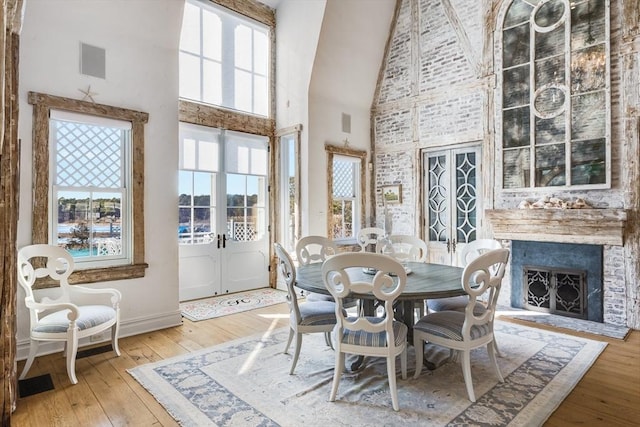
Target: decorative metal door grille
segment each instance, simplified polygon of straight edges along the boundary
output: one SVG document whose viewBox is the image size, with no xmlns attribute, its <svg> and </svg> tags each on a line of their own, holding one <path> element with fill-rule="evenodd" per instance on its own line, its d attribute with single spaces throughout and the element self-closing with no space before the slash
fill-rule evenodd
<svg viewBox="0 0 640 427">
<path fill-rule="evenodd" d="M 475 151 L 457 152 L 452 160 L 446 155 L 434 155 L 428 159 L 428 201 L 429 241 L 445 242 L 449 239 L 462 243 L 466 243 L 476 239 L 477 219 L 477 157 Z M 450 204 L 453 197 L 454 205 Z M 449 162 L 454 162 L 453 166 Z"/>
<path fill-rule="evenodd" d="M 555 314 L 586 319 L 587 315 L 587 310 L 585 290 L 587 284 L 585 271 L 574 271 L 547 269 L 543 267 L 524 267 L 525 307 L 530 310 L 547 312 Z"/>
</svg>

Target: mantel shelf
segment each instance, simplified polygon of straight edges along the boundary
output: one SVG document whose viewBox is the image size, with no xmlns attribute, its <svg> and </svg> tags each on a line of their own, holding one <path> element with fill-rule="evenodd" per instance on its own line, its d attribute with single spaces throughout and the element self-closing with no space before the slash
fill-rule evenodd
<svg viewBox="0 0 640 427">
<path fill-rule="evenodd" d="M 495 239 L 550 242 L 608 245 L 624 246 L 624 232 L 628 213 L 622 209 L 493 209 L 485 211 L 485 216 L 491 225 Z"/>
</svg>

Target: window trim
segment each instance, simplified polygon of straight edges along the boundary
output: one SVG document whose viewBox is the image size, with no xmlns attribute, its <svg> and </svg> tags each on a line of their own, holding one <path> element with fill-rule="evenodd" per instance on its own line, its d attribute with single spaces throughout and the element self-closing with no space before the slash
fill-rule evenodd
<svg viewBox="0 0 640 427">
<path fill-rule="evenodd" d="M 356 236 L 359 228 L 363 227 L 365 220 L 365 202 L 366 180 L 366 164 L 367 152 L 363 150 L 356 150 L 329 144 L 325 144 L 325 150 L 327 154 L 327 178 L 328 182 L 327 205 L 327 236 L 332 236 L 331 232 L 333 228 L 332 214 L 333 188 L 333 160 L 335 155 L 360 158 L 360 205 L 359 226 L 357 230 L 354 226 L 353 231 L 354 235 L 353 239 L 347 239 L 339 241 L 345 243 L 356 241 Z"/>
<path fill-rule="evenodd" d="M 144 126 L 148 121 L 148 113 L 34 92 L 28 92 L 28 103 L 33 106 L 33 181 L 32 244 L 49 243 L 50 175 L 49 118 L 51 110 L 59 110 L 127 121 L 131 122 L 131 152 L 132 156 L 131 187 L 131 199 L 132 223 L 131 235 L 132 243 L 131 264 L 116 266 L 93 268 L 74 271 L 69 279 L 70 284 L 88 283 L 144 277 L 148 265 L 145 261 L 144 210 Z M 37 288 L 56 287 L 56 283 L 52 281 L 39 281 Z"/>
</svg>

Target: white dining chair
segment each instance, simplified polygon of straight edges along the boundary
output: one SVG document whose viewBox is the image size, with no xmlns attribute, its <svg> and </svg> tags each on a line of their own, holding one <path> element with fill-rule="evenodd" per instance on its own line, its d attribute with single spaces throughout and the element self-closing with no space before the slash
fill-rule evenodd
<svg viewBox="0 0 640 427">
<path fill-rule="evenodd" d="M 375 227 L 367 227 L 359 230 L 357 234 L 357 241 L 359 245 L 362 252 L 366 252 L 369 246 L 372 245 L 374 246 L 374 252 L 377 252 L 377 245 L 378 241 L 386 235 L 386 231 L 384 229 Z"/>
<path fill-rule="evenodd" d="M 448 348 L 461 354 L 461 366 L 469 400 L 476 402 L 471 373 L 471 350 L 482 346 L 486 346 L 490 359 L 500 383 L 504 381 L 497 363 L 494 344 L 494 322 L 496 305 L 509 256 L 509 249 L 496 249 L 479 256 L 465 267 L 461 281 L 461 285 L 468 296 L 468 301 L 464 311 L 443 311 L 430 313 L 421 318 L 413 327 L 413 341 L 416 352 L 416 369 L 414 378 L 418 378 L 421 372 L 424 356 L 424 343 L 428 342 Z M 487 304 L 481 312 L 476 311 L 476 304 L 483 296 Z"/>
<path fill-rule="evenodd" d="M 278 271 L 285 283 L 287 288 L 287 296 L 286 298 L 289 309 L 290 319 L 290 327 L 288 339 L 283 353 L 287 353 L 294 336 L 296 337 L 296 346 L 289 374 L 293 374 L 299 357 L 302 344 L 303 334 L 310 333 L 324 333 L 326 343 L 333 347 L 330 334 L 333 330 L 336 324 L 335 303 L 330 301 L 320 301 L 299 303 L 294 286 L 296 282 L 296 271 L 289 253 L 280 244 L 276 242 L 274 248 L 277 259 Z"/>
<path fill-rule="evenodd" d="M 317 262 L 321 263 L 330 257 L 338 253 L 338 246 L 334 241 L 326 237 L 317 235 L 310 235 L 302 238 L 296 243 L 296 254 L 299 265 L 308 265 Z M 310 292 L 306 296 L 306 300 L 310 302 L 317 301 L 335 301 L 331 295 Z M 359 304 L 357 299 L 351 298 L 345 302 L 345 308 L 355 307 Z"/>
<path fill-rule="evenodd" d="M 29 333 L 30 347 L 28 357 L 19 379 L 25 378 L 37 354 L 39 343 L 45 341 L 64 342 L 67 373 L 72 384 L 77 384 L 75 366 L 76 356 L 80 340 L 110 329 L 112 349 L 116 355 L 121 356 L 118 344 L 121 293 L 115 289 L 98 289 L 75 285 L 69 285 L 68 280 L 74 268 L 74 260 L 70 253 L 61 247 L 45 244 L 37 244 L 23 247 L 18 252 L 17 261 L 18 281 L 25 293 L 25 305 L 29 309 L 30 327 Z M 57 297 L 42 296 L 33 290 L 37 278 L 49 277 L 60 285 Z M 44 264 L 40 264 L 35 261 L 45 258 Z"/>
<path fill-rule="evenodd" d="M 396 234 L 380 238 L 376 247 L 377 252 L 383 254 L 388 255 L 393 257 L 406 267 L 407 262 L 427 262 L 427 245 L 425 241 L 416 236 L 410 235 L 402 235 Z M 420 300 L 415 302 L 415 308 L 418 312 L 418 317 L 422 317 L 425 312 L 425 300 Z"/>
<path fill-rule="evenodd" d="M 393 304 L 404 289 L 407 275 L 402 265 L 396 260 L 385 255 L 363 252 L 339 254 L 325 261 L 321 270 L 324 283 L 336 301 L 336 316 L 335 341 L 336 359 L 333 382 L 329 400 L 335 401 L 345 362 L 345 354 L 383 357 L 387 359 L 387 373 L 393 409 L 398 412 L 399 407 L 396 383 L 396 357 L 400 354 L 402 379 L 406 379 L 407 367 L 407 325 L 394 319 Z M 381 316 L 366 316 L 361 311 L 356 315 L 346 315 L 343 303 L 350 293 L 369 294 L 382 303 L 383 312 Z M 352 280 L 346 270 L 355 267 L 362 269 L 375 268 L 377 272 L 362 279 Z"/>
<path fill-rule="evenodd" d="M 501 242 L 493 239 L 477 239 L 465 245 L 459 254 L 459 264 L 463 267 L 467 265 L 472 261 L 481 255 L 489 251 L 502 248 Z M 427 305 L 428 311 L 436 312 L 449 310 L 464 311 L 468 304 L 469 297 L 466 295 L 454 297 L 433 299 L 427 301 Z M 485 309 L 485 305 L 483 301 L 476 301 L 476 311 L 481 312 Z M 497 342 L 493 341 L 498 356 L 502 357 L 498 347 Z"/>
</svg>

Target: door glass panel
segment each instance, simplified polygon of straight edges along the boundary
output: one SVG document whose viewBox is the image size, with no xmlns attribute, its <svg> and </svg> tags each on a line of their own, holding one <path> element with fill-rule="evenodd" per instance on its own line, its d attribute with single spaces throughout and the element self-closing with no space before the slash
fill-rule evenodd
<svg viewBox="0 0 640 427">
<path fill-rule="evenodd" d="M 476 239 L 476 206 L 477 198 L 476 189 L 477 185 L 476 180 L 477 173 L 475 152 L 469 153 L 461 153 L 456 155 L 456 239 L 458 243 L 466 243 Z"/>
<path fill-rule="evenodd" d="M 447 182 L 448 178 L 446 166 L 446 156 L 429 157 L 428 183 L 429 195 L 428 205 L 429 241 L 437 241 L 444 242 L 448 239 L 447 231 L 449 211 L 448 206 L 448 193 Z"/>
<path fill-rule="evenodd" d="M 232 240 L 241 241 L 250 241 L 259 240 L 264 237 L 266 228 L 266 211 L 265 207 L 266 191 L 266 178 L 248 175 L 231 174 L 227 174 L 227 238 Z"/>
</svg>

